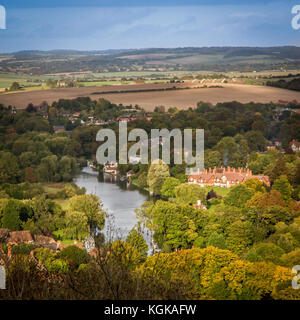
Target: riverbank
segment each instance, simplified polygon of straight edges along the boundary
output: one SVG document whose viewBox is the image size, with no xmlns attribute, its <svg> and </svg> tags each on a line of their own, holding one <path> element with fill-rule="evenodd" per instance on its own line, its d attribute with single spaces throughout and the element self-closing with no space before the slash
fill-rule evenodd
<svg viewBox="0 0 300 320">
<path fill-rule="evenodd" d="M 103 232 L 105 236 L 109 237 L 113 236 L 117 236 L 125 239 L 129 232 L 138 222 L 135 213 L 135 209 L 140 208 L 144 202 L 150 199 L 148 192 L 143 191 L 134 185 L 126 182 L 120 182 L 116 176 L 104 175 L 99 173 L 90 168 L 86 167 L 80 172 L 74 180 L 77 186 L 81 188 L 84 187 L 87 194 L 93 194 L 97 196 L 102 200 L 103 208 L 108 214 Z M 145 236 L 147 243 L 149 243 L 147 232 L 143 235 Z"/>
</svg>

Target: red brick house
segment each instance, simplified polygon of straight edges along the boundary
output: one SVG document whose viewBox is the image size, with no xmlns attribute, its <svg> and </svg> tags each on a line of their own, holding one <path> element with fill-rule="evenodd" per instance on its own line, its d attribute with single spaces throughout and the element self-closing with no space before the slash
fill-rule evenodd
<svg viewBox="0 0 300 320">
<path fill-rule="evenodd" d="M 251 171 L 252 170 L 240 168 L 237 169 L 229 167 L 223 167 L 219 168 L 213 167 L 215 168 L 203 169 L 205 171 L 192 173 L 188 178 L 188 184 L 198 184 L 203 187 L 210 186 L 215 186 L 229 188 L 232 186 L 245 182 L 246 180 L 255 178 L 259 180 L 268 186 L 270 186 L 270 181 L 268 176 L 258 175 L 253 175 Z"/>
<path fill-rule="evenodd" d="M 300 143 L 298 142 L 294 139 L 290 142 L 290 143 L 289 145 L 291 149 L 295 152 L 296 152 L 300 151 Z"/>
</svg>

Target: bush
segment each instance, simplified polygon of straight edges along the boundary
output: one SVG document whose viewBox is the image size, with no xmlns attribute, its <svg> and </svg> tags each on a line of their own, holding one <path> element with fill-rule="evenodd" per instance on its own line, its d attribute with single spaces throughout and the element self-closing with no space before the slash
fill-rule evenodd
<svg viewBox="0 0 300 320">
<path fill-rule="evenodd" d="M 39 260 L 43 263 L 44 263 L 48 260 L 53 260 L 54 258 L 54 254 L 52 250 L 47 248 L 38 248 L 34 250 L 34 254 L 35 258 Z"/>
<path fill-rule="evenodd" d="M 46 266 L 47 270 L 52 273 L 68 273 L 69 271 L 69 266 L 68 262 L 62 259 L 55 259 L 51 261 L 49 260 L 47 261 Z"/>
<path fill-rule="evenodd" d="M 20 201 L 12 199 L 9 199 L 3 209 L 2 226 L 4 228 L 6 228 L 12 231 L 16 231 L 20 230 L 20 226 L 21 222 L 19 214 L 20 206 Z"/>
<path fill-rule="evenodd" d="M 7 254 L 8 252 L 8 246 L 6 244 L 2 244 L 1 247 L 4 253 Z"/>
<path fill-rule="evenodd" d="M 12 246 L 12 254 L 20 254 L 29 255 L 31 251 L 35 248 L 35 245 L 33 244 L 19 244 L 21 245 Z"/>
<path fill-rule="evenodd" d="M 86 264 L 89 260 L 89 254 L 84 250 L 76 246 L 69 246 L 65 248 L 61 251 L 61 252 L 57 254 L 57 257 L 61 259 L 71 260 L 77 267 L 82 264 Z"/>
</svg>

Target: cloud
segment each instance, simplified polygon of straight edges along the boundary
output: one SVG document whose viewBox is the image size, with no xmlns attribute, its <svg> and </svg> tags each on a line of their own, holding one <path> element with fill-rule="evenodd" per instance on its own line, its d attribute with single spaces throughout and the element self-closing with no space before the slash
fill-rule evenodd
<svg viewBox="0 0 300 320">
<path fill-rule="evenodd" d="M 300 33 L 296 33 L 289 27 L 291 16 L 288 1 L 284 3 L 278 3 L 262 1 L 258 3 L 257 1 L 234 5 L 224 5 L 224 3 L 235 2 L 198 1 L 206 5 L 196 5 L 191 0 L 187 6 L 161 5 L 166 1 L 160 1 L 160 5 L 154 6 L 146 6 L 146 2 L 141 0 L 139 6 L 127 6 L 111 7 L 107 6 L 83 7 L 74 7 L 74 3 L 83 5 L 81 1 L 74 0 L 72 7 L 12 9 L 8 10 L 7 25 L 8 29 L 0 33 L 0 51 L 13 51 L 27 49 L 82 49 L 87 50 L 117 48 L 200 46 L 243 45 L 279 45 L 296 43 Z M 60 3 L 67 3 L 66 0 Z"/>
</svg>

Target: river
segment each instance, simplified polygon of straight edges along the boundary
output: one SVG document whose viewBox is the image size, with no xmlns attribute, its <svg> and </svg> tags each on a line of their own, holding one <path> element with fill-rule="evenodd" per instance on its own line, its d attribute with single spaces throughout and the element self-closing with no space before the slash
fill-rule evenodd
<svg viewBox="0 0 300 320">
<path fill-rule="evenodd" d="M 146 201 L 150 199 L 147 192 L 142 191 L 133 185 L 123 182 L 117 181 L 117 179 L 109 175 L 99 176 L 97 171 L 95 171 L 91 168 L 85 167 L 76 178 L 74 182 L 80 187 L 84 187 L 87 194 L 93 194 L 98 196 L 101 200 L 103 204 L 103 209 L 107 212 L 109 216 L 106 220 L 105 227 L 103 232 L 106 237 L 111 238 L 118 238 L 125 239 L 131 229 L 136 225 L 137 221 L 135 214 L 135 209 L 141 206 Z M 144 233 L 144 238 L 149 245 L 149 234 L 147 230 Z"/>
</svg>

